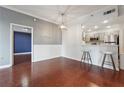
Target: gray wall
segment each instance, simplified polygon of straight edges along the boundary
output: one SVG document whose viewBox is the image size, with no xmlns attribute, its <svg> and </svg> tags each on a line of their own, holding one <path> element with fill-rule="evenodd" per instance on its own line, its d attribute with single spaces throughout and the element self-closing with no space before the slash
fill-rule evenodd
<svg viewBox="0 0 124 93">
<path fill-rule="evenodd" d="M 62 42 L 62 33 L 57 25 L 55 24 L 50 23 L 45 21 L 40 20 L 36 20 L 38 21 L 33 23 L 35 23 L 34 26 L 34 31 L 37 31 L 34 33 L 34 37 L 36 36 L 38 38 L 34 38 L 34 45 L 35 44 L 61 44 Z"/>
<path fill-rule="evenodd" d="M 21 24 L 21 25 L 32 26 L 34 29 L 34 44 L 62 44 L 62 33 L 56 24 L 51 23 L 41 20 L 37 19 L 39 20 L 37 22 L 33 22 L 33 17 L 23 14 L 10 10 L 0 7 L 0 57 L 3 57 L 3 59 L 0 63 L 0 67 L 1 65 L 5 65 L 9 64 L 10 60 L 9 62 L 10 56 L 9 58 L 10 54 L 10 23 Z"/>
</svg>

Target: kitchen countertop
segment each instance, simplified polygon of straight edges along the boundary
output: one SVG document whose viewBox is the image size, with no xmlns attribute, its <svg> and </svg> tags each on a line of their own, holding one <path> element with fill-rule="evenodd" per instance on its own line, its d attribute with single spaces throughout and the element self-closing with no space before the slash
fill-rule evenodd
<svg viewBox="0 0 124 93">
<path fill-rule="evenodd" d="M 82 46 L 117 46 L 119 45 L 111 44 L 82 44 Z"/>
</svg>

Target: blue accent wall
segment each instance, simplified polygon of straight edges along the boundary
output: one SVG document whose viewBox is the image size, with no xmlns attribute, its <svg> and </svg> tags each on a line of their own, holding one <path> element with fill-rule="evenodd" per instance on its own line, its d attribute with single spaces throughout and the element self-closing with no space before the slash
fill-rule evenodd
<svg viewBox="0 0 124 93">
<path fill-rule="evenodd" d="M 18 32 L 14 32 L 14 53 L 18 53 L 31 52 L 31 33 Z"/>
</svg>

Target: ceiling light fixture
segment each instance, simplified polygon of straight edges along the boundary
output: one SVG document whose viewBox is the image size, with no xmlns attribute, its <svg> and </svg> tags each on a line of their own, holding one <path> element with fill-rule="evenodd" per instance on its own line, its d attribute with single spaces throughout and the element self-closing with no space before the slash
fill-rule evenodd
<svg viewBox="0 0 124 93">
<path fill-rule="evenodd" d="M 66 29 L 67 28 L 64 23 L 64 15 L 66 14 L 62 13 L 61 14 L 62 22 L 60 26 L 61 29 Z"/>
<path fill-rule="evenodd" d="M 111 26 L 106 26 L 106 28 L 111 28 Z"/>
<path fill-rule="evenodd" d="M 84 29 L 86 27 L 83 25 L 81 25 L 81 28 Z"/>
<path fill-rule="evenodd" d="M 38 20 L 35 18 L 32 20 L 35 22 Z"/>
<path fill-rule="evenodd" d="M 103 22 L 104 24 L 108 23 L 108 20 L 104 20 Z"/>
<path fill-rule="evenodd" d="M 99 29 L 98 28 L 97 24 L 96 26 L 94 26 L 95 29 Z"/>
<path fill-rule="evenodd" d="M 67 27 L 63 24 L 61 24 L 60 27 L 61 29 L 65 29 Z"/>
<path fill-rule="evenodd" d="M 68 9 L 69 11 L 70 6 L 67 6 L 65 10 L 64 11 L 62 10 L 58 10 L 62 8 L 61 7 L 57 7 L 58 13 L 58 18 L 60 15 L 60 11 L 61 13 L 61 23 L 59 24 L 59 28 L 62 30 L 69 30 L 67 28 L 67 24 L 66 26 L 65 23 L 66 21 L 66 25 L 67 23 L 67 19 L 65 22 L 65 17 L 64 19 L 65 15 L 67 15 Z M 62 11 L 64 12 L 61 12 Z M 59 20 L 58 21 L 59 23 Z M 66 16 L 66 17 L 67 17 L 67 16 Z"/>
</svg>

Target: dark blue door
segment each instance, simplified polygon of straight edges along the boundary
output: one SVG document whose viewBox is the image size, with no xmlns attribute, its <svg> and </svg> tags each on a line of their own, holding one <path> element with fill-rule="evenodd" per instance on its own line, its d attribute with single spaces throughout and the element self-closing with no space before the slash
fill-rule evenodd
<svg viewBox="0 0 124 93">
<path fill-rule="evenodd" d="M 18 32 L 14 32 L 14 53 L 18 53 L 31 52 L 31 33 Z"/>
</svg>

